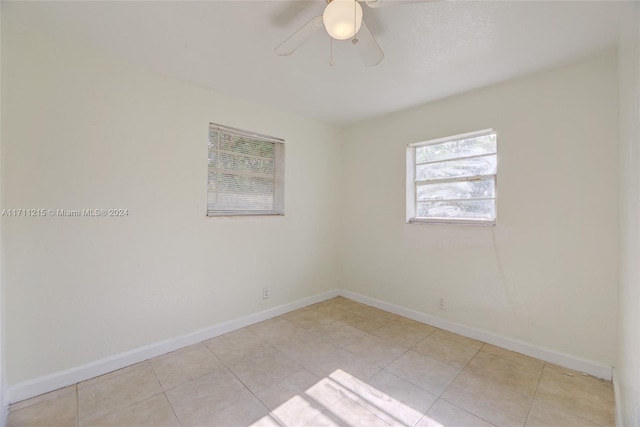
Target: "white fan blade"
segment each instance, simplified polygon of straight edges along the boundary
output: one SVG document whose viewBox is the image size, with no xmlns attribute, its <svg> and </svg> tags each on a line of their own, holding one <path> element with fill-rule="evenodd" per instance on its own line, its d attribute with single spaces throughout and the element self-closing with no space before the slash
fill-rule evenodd
<svg viewBox="0 0 640 427">
<path fill-rule="evenodd" d="M 353 41 L 360 56 L 364 64 L 368 67 L 374 66 L 380 63 L 384 58 L 384 54 L 378 44 L 374 37 L 364 22 L 363 21 L 361 27 Z"/>
<path fill-rule="evenodd" d="M 322 16 L 317 16 L 299 29 L 277 47 L 274 50 L 278 56 L 289 56 L 307 40 L 312 35 L 319 29 L 323 27 L 323 21 Z"/>
<path fill-rule="evenodd" d="M 298 0 L 296 1 L 279 1 L 275 11 L 270 17 L 269 20 L 272 25 L 281 28 L 287 28 L 289 25 L 305 15 L 310 8 L 317 8 L 318 4 L 314 1 L 302 1 Z"/>
<path fill-rule="evenodd" d="M 422 3 L 427 2 L 442 1 L 440 0 L 360 0 L 365 2 L 370 8 L 376 8 L 389 6 L 400 5 L 415 3 Z"/>
</svg>

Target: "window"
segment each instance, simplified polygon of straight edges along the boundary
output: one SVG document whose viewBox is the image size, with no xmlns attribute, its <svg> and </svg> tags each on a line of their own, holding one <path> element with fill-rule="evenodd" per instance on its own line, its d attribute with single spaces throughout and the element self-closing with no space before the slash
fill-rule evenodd
<svg viewBox="0 0 640 427">
<path fill-rule="evenodd" d="M 495 225 L 496 215 L 497 142 L 495 130 L 486 130 L 408 145 L 407 150 L 407 222 L 445 223 L 487 225 Z"/>
<path fill-rule="evenodd" d="M 283 140 L 210 123 L 209 128 L 208 159 L 208 183 L 207 216 L 258 215 L 284 215 L 284 145 Z"/>
</svg>

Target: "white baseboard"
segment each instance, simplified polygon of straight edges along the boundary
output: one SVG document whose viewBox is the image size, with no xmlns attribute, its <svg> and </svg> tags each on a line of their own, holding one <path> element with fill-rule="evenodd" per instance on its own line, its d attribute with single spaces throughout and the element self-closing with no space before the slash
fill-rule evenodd
<svg viewBox="0 0 640 427">
<path fill-rule="evenodd" d="M 204 329 L 182 336 L 155 343 L 66 370 L 41 377 L 11 386 L 7 391 L 7 402 L 13 403 L 55 390 L 120 369 L 175 350 L 210 339 L 223 334 L 281 315 L 294 310 L 338 296 L 340 291 L 336 289 L 289 303 L 236 319 L 220 323 Z"/>
<path fill-rule="evenodd" d="M 340 290 L 340 295 L 358 302 L 396 314 L 452 332 L 529 356 L 567 368 L 608 380 L 612 378 L 612 367 L 597 362 L 558 352 L 521 341 L 477 329 L 389 303 L 346 290 Z"/>
<path fill-rule="evenodd" d="M 608 380 L 612 379 L 612 368 L 592 361 L 554 351 L 473 328 L 345 290 L 337 289 L 295 301 L 240 318 L 224 322 L 189 334 L 148 345 L 73 368 L 20 383 L 5 389 L 4 409 L 10 404 L 96 377 L 193 344 L 278 316 L 297 309 L 341 295 L 347 298 L 396 314 L 443 329 L 568 368 Z"/>
</svg>

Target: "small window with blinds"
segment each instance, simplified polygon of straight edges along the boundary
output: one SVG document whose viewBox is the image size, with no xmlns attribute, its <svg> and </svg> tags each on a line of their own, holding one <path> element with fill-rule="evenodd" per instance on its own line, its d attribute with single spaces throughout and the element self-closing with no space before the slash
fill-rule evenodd
<svg viewBox="0 0 640 427">
<path fill-rule="evenodd" d="M 266 215 L 284 215 L 284 140 L 210 123 L 208 149 L 208 187 L 207 216 Z"/>
<path fill-rule="evenodd" d="M 477 225 L 495 225 L 496 219 L 497 146 L 496 132 L 491 129 L 470 133 L 413 144 L 407 146 L 407 223 L 447 223 Z"/>
</svg>

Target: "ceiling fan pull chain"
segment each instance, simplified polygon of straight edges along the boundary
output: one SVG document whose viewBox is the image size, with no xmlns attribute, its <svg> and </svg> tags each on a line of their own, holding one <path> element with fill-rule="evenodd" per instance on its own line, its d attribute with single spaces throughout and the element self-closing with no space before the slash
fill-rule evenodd
<svg viewBox="0 0 640 427">
<path fill-rule="evenodd" d="M 358 40 L 356 36 L 357 34 L 357 16 L 356 18 L 357 12 L 357 0 L 354 0 L 354 33 L 353 37 L 352 42 L 354 45 L 358 43 Z"/>
<path fill-rule="evenodd" d="M 334 65 L 333 56 L 333 38 L 331 37 L 329 37 L 330 41 L 330 58 L 329 65 L 332 66 Z"/>
</svg>

